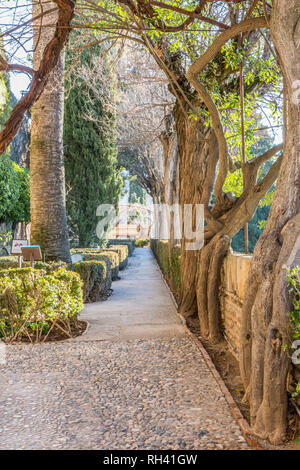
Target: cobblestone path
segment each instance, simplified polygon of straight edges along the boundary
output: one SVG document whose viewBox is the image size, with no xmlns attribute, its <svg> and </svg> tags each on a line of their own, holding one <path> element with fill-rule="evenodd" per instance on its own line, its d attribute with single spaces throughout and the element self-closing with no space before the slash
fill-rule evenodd
<svg viewBox="0 0 300 470">
<path fill-rule="evenodd" d="M 90 328 L 86 335 L 73 341 L 40 345 L 15 345 L 7 347 L 7 364 L 0 367 L 0 449 L 222 449 L 248 449 L 247 445 L 237 425 L 231 415 L 224 397 L 208 368 L 200 352 L 189 337 L 184 334 L 166 287 L 149 249 L 136 249 L 128 269 L 120 275 L 124 278 L 114 284 L 114 293 L 108 301 L 88 306 L 81 317 L 89 320 Z"/>
</svg>

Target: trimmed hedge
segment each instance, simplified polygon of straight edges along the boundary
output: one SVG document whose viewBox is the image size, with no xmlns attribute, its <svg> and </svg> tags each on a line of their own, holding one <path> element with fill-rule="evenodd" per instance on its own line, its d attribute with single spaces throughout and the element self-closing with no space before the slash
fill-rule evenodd
<svg viewBox="0 0 300 470">
<path fill-rule="evenodd" d="M 100 261 L 109 261 L 112 275 L 112 281 L 118 280 L 119 276 L 119 257 L 117 253 L 112 251 L 107 250 L 103 250 L 91 248 L 87 248 L 79 249 L 81 248 L 71 249 L 71 253 L 81 253 L 85 261 L 87 260 L 89 261 L 93 260 Z"/>
<path fill-rule="evenodd" d="M 56 262 L 47 262 L 37 261 L 34 265 L 35 270 L 36 269 L 40 269 L 44 270 L 49 274 L 58 270 L 62 268 L 68 269 L 68 264 L 62 261 Z M 18 258 L 13 256 L 9 256 L 5 257 L 0 257 L 0 270 L 4 269 L 17 268 L 18 268 Z M 26 261 L 22 261 L 22 268 L 25 268 L 30 267 L 30 262 Z"/>
<path fill-rule="evenodd" d="M 166 241 L 160 241 L 162 242 L 158 243 L 157 250 L 157 255 L 158 261 L 163 272 L 166 278 L 169 279 L 170 277 L 170 268 L 169 249 L 168 242 Z"/>
<path fill-rule="evenodd" d="M 0 270 L 15 268 L 18 268 L 18 261 L 16 257 L 8 256 L 4 256 L 6 257 L 0 257 Z"/>
<path fill-rule="evenodd" d="M 83 283 L 83 296 L 85 302 L 94 302 L 105 299 L 109 294 L 111 287 L 112 282 L 111 267 L 110 260 L 109 262 L 108 258 L 105 260 L 91 260 L 83 261 L 73 264 L 69 269 L 79 274 Z"/>
<path fill-rule="evenodd" d="M 174 286 L 176 290 L 180 290 L 181 280 L 181 246 L 179 245 L 175 245 L 171 250 L 170 271 L 170 276 Z"/>
<path fill-rule="evenodd" d="M 148 240 L 144 239 L 138 239 L 140 240 L 136 240 L 135 245 L 135 247 L 139 248 L 143 248 L 143 247 L 148 245 Z"/>
<path fill-rule="evenodd" d="M 111 251 L 117 253 L 119 257 L 119 269 L 122 270 L 126 268 L 128 264 L 128 245 L 124 245 L 114 245 L 110 247 L 107 248 L 107 251 Z"/>
<path fill-rule="evenodd" d="M 107 247 L 112 247 L 116 245 L 124 245 L 128 246 L 128 255 L 131 257 L 135 248 L 135 239 L 111 239 L 107 241 Z"/>
<path fill-rule="evenodd" d="M 171 250 L 171 254 L 169 254 L 169 250 L 168 241 L 163 240 L 151 239 L 150 244 L 152 250 L 162 271 L 170 286 L 173 291 L 177 292 L 180 288 L 180 282 L 181 274 L 180 265 L 181 253 L 181 249 L 180 245 L 174 246 Z"/>
<path fill-rule="evenodd" d="M 71 337 L 71 328 L 83 306 L 82 282 L 77 274 L 62 268 L 48 275 L 45 270 L 29 268 L 0 270 L 0 338 L 7 342 L 25 339 L 34 342 L 38 342 L 46 338 L 54 327 L 68 332 Z"/>
<path fill-rule="evenodd" d="M 63 262 L 35 262 L 35 269 L 44 271 L 49 275 L 63 268 L 69 271 L 78 273 L 83 281 L 83 294 L 84 302 L 93 302 L 106 299 L 110 293 L 112 281 L 118 279 L 119 275 L 119 266 L 126 267 L 128 254 L 128 247 L 123 245 L 113 250 L 108 249 L 106 250 L 83 248 L 85 249 L 73 249 L 71 253 L 82 253 L 84 257 L 84 261 L 73 265 L 69 265 Z M 0 269 L 18 268 L 18 262 L 17 257 L 8 256 L 6 257 L 0 257 Z M 23 269 L 30 267 L 30 262 L 22 262 Z"/>
</svg>

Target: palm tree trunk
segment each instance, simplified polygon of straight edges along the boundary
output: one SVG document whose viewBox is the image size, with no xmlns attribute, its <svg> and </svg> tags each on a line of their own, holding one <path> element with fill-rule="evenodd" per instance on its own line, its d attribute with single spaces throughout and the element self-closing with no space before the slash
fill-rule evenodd
<svg viewBox="0 0 300 470">
<path fill-rule="evenodd" d="M 70 251 L 66 213 L 65 190 L 65 181 L 63 143 L 64 90 L 64 54 L 62 54 L 42 94 L 32 108 L 31 150 L 30 159 L 31 194 L 31 243 L 40 245 L 45 259 L 52 260 L 59 259 L 70 262 Z M 34 25 L 34 67 L 40 63 L 40 59 L 45 47 L 53 35 L 54 29 L 57 19 L 57 13 L 55 12 L 46 16 L 43 20 L 44 25 L 53 25 L 53 27 L 40 28 L 39 19 Z M 43 11 L 51 9 L 55 5 L 42 0 Z M 35 6 L 34 15 L 40 14 L 40 6 Z"/>
</svg>

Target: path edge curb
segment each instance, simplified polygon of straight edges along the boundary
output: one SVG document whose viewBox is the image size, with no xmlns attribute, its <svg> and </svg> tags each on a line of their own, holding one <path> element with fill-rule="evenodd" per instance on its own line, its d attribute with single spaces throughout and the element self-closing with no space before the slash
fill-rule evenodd
<svg viewBox="0 0 300 470">
<path fill-rule="evenodd" d="M 152 250 L 151 251 L 161 276 L 168 290 L 169 294 L 176 309 L 176 314 L 180 319 L 183 326 L 186 332 L 191 338 L 201 353 L 208 367 L 215 379 L 228 404 L 231 413 L 235 421 L 238 425 L 248 445 L 254 450 L 265 450 L 260 444 L 251 431 L 248 423 L 242 414 L 224 381 L 220 374 L 217 370 L 212 360 L 204 346 L 200 340 L 188 327 L 185 319 L 178 311 L 178 304 L 166 280 L 164 275 Z"/>
</svg>

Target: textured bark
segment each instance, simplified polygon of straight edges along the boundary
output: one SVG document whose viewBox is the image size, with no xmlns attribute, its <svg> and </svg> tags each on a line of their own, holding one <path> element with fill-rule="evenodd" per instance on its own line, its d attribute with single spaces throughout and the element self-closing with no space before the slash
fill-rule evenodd
<svg viewBox="0 0 300 470">
<path fill-rule="evenodd" d="M 53 260 L 59 259 L 70 262 L 70 251 L 66 216 L 63 141 L 64 90 L 64 54 L 61 54 L 49 81 L 40 97 L 33 106 L 32 115 L 30 170 L 31 192 L 31 243 L 39 244 L 46 259 Z M 39 64 L 45 48 L 53 34 L 52 28 L 43 28 L 39 36 L 37 28 L 35 32 L 34 43 L 37 47 L 34 56 L 34 65 Z M 57 19 L 57 12 L 47 16 L 47 23 L 55 24 Z M 44 10 L 50 9 L 51 5 L 45 1 L 43 5 Z M 40 7 L 36 6 L 34 13 L 38 15 Z"/>
<path fill-rule="evenodd" d="M 243 311 L 241 362 L 241 372 L 247 392 L 246 399 L 250 399 L 251 423 L 255 432 L 275 444 L 281 443 L 286 438 L 287 420 L 287 402 L 286 379 L 290 362 L 287 354 L 282 346 L 289 343 L 288 321 L 287 312 L 291 309 L 287 292 L 286 267 L 295 265 L 295 258 L 299 249 L 300 223 L 300 105 L 293 102 L 292 88 L 294 82 L 300 77 L 300 33 L 299 29 L 300 9 L 300 0 L 285 2 L 274 0 L 271 21 L 271 32 L 280 60 L 287 85 L 289 100 L 289 117 L 288 136 L 284 149 L 284 156 L 270 214 L 266 228 L 255 249 L 250 271 Z"/>
<path fill-rule="evenodd" d="M 207 171 L 209 158 L 209 137 L 212 129 L 207 129 L 196 121 L 191 120 L 183 110 L 181 106 L 177 103 L 174 112 L 178 144 L 179 168 L 180 180 L 179 197 L 181 209 L 183 214 L 185 204 L 202 204 L 204 181 L 207 175 Z M 186 317 L 191 317 L 197 314 L 196 284 L 198 251 L 192 251 L 186 250 L 186 245 L 187 241 L 184 236 L 184 220 L 182 220 L 181 262 L 181 282 L 179 311 Z"/>
</svg>

